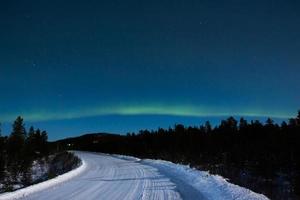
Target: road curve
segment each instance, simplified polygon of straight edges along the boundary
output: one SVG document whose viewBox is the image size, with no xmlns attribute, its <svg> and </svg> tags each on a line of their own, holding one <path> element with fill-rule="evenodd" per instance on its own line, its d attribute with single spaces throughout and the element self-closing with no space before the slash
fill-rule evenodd
<svg viewBox="0 0 300 200">
<path fill-rule="evenodd" d="M 159 160 L 151 160 L 147 159 L 141 160 L 132 157 L 111 155 L 87 152 L 75 152 L 76 155 L 80 157 L 82 161 L 82 165 L 76 169 L 50 180 L 12 192 L 0 194 L 0 200 L 13 200 L 17 199 L 28 200 L 89 200 L 120 200 L 129 200 L 170 199 L 175 200 L 179 199 L 192 200 L 222 199 L 223 200 L 269 200 L 266 196 L 254 192 L 248 189 L 227 182 L 223 177 L 216 175 L 212 175 L 207 172 L 196 170 L 184 165 L 175 164 L 167 161 Z"/>
<path fill-rule="evenodd" d="M 182 195 L 177 185 L 165 174 L 154 167 L 144 164 L 136 159 L 123 159 L 116 156 L 111 156 L 103 154 L 83 152 L 75 152 L 86 164 L 85 169 L 83 172 L 67 181 L 40 191 L 28 195 L 21 198 L 21 199 L 36 200 L 40 199 L 55 200 L 69 199 L 76 200 L 92 200 L 107 199 L 111 200 L 118 199 L 126 199 L 130 200 L 141 199 L 175 199 L 188 199 L 189 195 L 187 194 Z M 195 199 L 195 193 L 191 192 L 193 199 Z M 190 191 L 187 188 L 187 193 Z"/>
</svg>

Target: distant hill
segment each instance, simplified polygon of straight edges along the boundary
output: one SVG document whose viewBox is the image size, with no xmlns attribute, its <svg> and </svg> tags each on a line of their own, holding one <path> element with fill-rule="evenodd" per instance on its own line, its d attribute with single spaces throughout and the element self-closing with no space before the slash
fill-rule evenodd
<svg viewBox="0 0 300 200">
<path fill-rule="evenodd" d="M 78 149 L 83 150 L 87 150 L 91 151 L 93 148 L 94 150 L 93 146 L 97 146 L 102 143 L 102 144 L 105 143 L 115 141 L 124 137 L 125 136 L 119 135 L 121 134 L 105 133 L 89 133 L 76 137 L 72 137 L 59 140 L 50 143 L 53 149 L 70 149 L 74 150 Z"/>
</svg>

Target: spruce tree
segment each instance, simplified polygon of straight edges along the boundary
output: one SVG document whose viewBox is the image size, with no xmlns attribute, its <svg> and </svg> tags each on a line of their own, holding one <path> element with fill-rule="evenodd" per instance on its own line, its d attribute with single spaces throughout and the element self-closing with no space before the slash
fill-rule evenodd
<svg viewBox="0 0 300 200">
<path fill-rule="evenodd" d="M 24 156 L 24 152 L 26 133 L 25 126 L 23 122 L 23 118 L 19 116 L 15 121 L 13 124 L 13 130 L 8 139 L 7 149 L 8 155 L 8 166 L 13 178 L 16 178 L 16 175 L 21 172 L 23 161 L 26 158 L 22 157 Z"/>
<path fill-rule="evenodd" d="M 46 131 L 42 131 L 40 139 L 40 145 L 41 149 L 40 147 L 41 156 L 47 156 L 49 152 L 48 147 L 47 141 L 48 139 L 48 135 Z"/>
<path fill-rule="evenodd" d="M 1 182 L 4 178 L 5 162 L 5 157 L 4 146 L 5 144 L 4 137 L 2 137 L 1 132 L 1 122 L 0 124 L 0 180 Z"/>
<path fill-rule="evenodd" d="M 300 111 L 299 109 L 296 119 L 297 126 L 300 126 Z"/>
<path fill-rule="evenodd" d="M 26 139 L 26 153 L 30 155 L 30 157 L 35 157 L 35 150 L 36 146 L 35 141 L 35 131 L 33 127 L 31 126 L 28 133 L 28 137 Z"/>
<path fill-rule="evenodd" d="M 212 129 L 211 125 L 209 121 L 206 121 L 205 124 L 204 129 L 205 127 L 205 132 L 208 133 L 209 133 L 213 130 Z"/>
<path fill-rule="evenodd" d="M 239 130 L 241 131 L 245 131 L 247 129 L 248 125 L 247 119 L 246 121 L 243 117 L 241 119 L 240 117 L 239 126 Z"/>
</svg>

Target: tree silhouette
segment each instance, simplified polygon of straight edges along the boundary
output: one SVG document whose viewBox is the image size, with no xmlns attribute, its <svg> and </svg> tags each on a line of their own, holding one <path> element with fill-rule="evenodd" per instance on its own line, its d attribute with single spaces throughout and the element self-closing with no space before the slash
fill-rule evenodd
<svg viewBox="0 0 300 200">
<path fill-rule="evenodd" d="M 1 132 L 1 125 L 0 128 L 0 180 L 2 184 L 0 184 L 0 191 L 13 191 L 13 184 L 16 184 L 26 186 L 32 184 L 31 176 L 32 177 L 31 171 L 32 171 L 31 167 L 34 160 L 42 158 L 47 158 L 49 153 L 48 145 L 49 146 L 47 141 L 48 137 L 46 132 L 38 130 L 36 132 L 32 126 L 30 128 L 27 136 L 25 126 L 23 118 L 19 116 L 16 119 L 13 124 L 11 134 L 7 137 L 2 137 Z"/>
<path fill-rule="evenodd" d="M 48 137 L 46 132 L 44 131 L 41 132 L 38 128 L 35 132 L 34 127 L 30 127 L 28 136 L 26 142 L 27 140 L 27 145 L 29 149 L 31 155 L 35 158 L 37 158 L 45 156 L 48 154 L 47 141 Z"/>
<path fill-rule="evenodd" d="M 8 139 L 7 149 L 8 157 L 8 167 L 12 173 L 12 176 L 15 180 L 18 173 L 21 172 L 23 157 L 25 152 L 24 152 L 26 132 L 24 123 L 23 122 L 23 118 L 19 116 L 14 122 L 13 125 L 13 130 Z"/>
<path fill-rule="evenodd" d="M 4 174 L 5 168 L 5 139 L 6 138 L 2 137 L 1 130 L 1 122 L 0 125 L 0 183 L 4 178 L 5 172 Z"/>
<path fill-rule="evenodd" d="M 204 128 L 206 133 L 210 133 L 212 131 L 212 127 L 209 121 L 206 121 L 205 124 Z"/>
<path fill-rule="evenodd" d="M 300 111 L 299 109 L 296 119 L 296 125 L 299 126 L 300 126 Z"/>
</svg>

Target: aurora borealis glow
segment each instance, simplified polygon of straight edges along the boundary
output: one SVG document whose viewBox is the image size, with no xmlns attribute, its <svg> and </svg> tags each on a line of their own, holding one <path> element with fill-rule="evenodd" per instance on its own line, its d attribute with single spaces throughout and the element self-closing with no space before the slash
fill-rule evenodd
<svg viewBox="0 0 300 200">
<path fill-rule="evenodd" d="M 110 115 L 120 115 L 124 116 L 129 115 L 162 115 L 179 116 L 202 117 L 227 117 L 232 115 L 235 116 L 265 117 L 269 116 L 277 118 L 289 118 L 293 116 L 288 114 L 282 115 L 279 113 L 273 112 L 269 113 L 263 112 L 256 112 L 250 111 L 246 112 L 236 111 L 225 111 L 221 109 L 201 108 L 194 106 L 189 105 L 189 106 L 180 105 L 178 106 L 163 105 L 155 104 L 157 105 L 133 106 L 129 105 L 117 106 L 106 106 L 95 108 L 72 110 L 73 109 L 62 111 L 44 111 L 22 112 L 22 116 L 26 117 L 27 121 L 32 122 L 40 121 L 57 120 L 74 119 L 86 117 L 90 117 Z M 10 122 L 14 120 L 16 114 L 8 114 L 6 115 L 2 115 L 1 118 L 4 122 Z"/>
<path fill-rule="evenodd" d="M 42 124 L 42 128 L 48 130 L 50 139 L 54 139 L 92 131 L 110 131 L 124 133 L 141 128 L 156 128 L 160 126 L 171 126 L 177 122 L 196 123 L 198 118 L 209 120 L 214 117 L 240 116 L 251 117 L 263 117 L 267 116 L 284 119 L 294 116 L 300 106 L 299 79 L 300 69 L 300 17 L 299 13 L 300 3 L 292 0 L 288 1 L 221 1 L 153 1 L 149 2 L 131 1 L 53 1 L 40 1 L 31 0 L 23 2 L 15 1 L 0 1 L 0 121 L 4 127 L 3 132 L 9 132 L 9 124 L 17 115 L 22 115 L 28 125 Z"/>
</svg>

